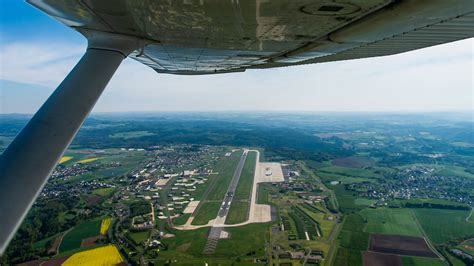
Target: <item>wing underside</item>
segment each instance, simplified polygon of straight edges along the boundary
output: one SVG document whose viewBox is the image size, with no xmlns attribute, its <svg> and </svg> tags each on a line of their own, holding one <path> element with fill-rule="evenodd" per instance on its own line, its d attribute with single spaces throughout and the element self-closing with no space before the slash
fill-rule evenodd
<svg viewBox="0 0 474 266">
<path fill-rule="evenodd" d="M 418 1 L 414 0 L 395 1 L 391 0 L 361 0 L 339 1 L 317 0 L 184 0 L 177 1 L 139 0 L 119 0 L 113 1 L 87 0 L 58 1 L 54 0 L 29 0 L 30 3 L 67 25 L 83 33 L 87 31 L 102 31 L 135 36 L 147 40 L 147 45 L 129 56 L 161 73 L 182 74 L 209 74 L 244 71 L 249 68 L 266 68 L 354 59 L 394 54 L 467 38 L 474 36 L 474 2 L 470 0 L 447 1 L 443 0 Z"/>
</svg>

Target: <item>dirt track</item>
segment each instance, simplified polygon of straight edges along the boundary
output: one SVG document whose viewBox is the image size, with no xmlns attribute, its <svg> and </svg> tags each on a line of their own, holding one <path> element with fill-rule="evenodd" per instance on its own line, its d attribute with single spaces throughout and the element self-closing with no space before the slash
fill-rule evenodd
<svg viewBox="0 0 474 266">
<path fill-rule="evenodd" d="M 392 254 L 412 256 L 432 257 L 436 258 L 437 256 L 429 247 L 425 239 L 420 237 L 402 236 L 397 235 L 393 235 L 371 234 L 370 239 L 369 250 L 375 252 Z"/>
<path fill-rule="evenodd" d="M 401 266 L 403 265 L 400 256 L 395 255 L 378 253 L 370 252 L 364 252 L 363 255 L 363 265 L 366 266 Z"/>
</svg>

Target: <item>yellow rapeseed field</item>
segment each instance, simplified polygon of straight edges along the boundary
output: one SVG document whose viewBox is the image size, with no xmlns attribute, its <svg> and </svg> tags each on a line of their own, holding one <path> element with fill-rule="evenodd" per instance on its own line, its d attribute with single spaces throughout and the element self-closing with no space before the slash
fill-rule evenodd
<svg viewBox="0 0 474 266">
<path fill-rule="evenodd" d="M 91 158 L 89 158 L 77 161 L 76 163 L 80 164 L 83 163 L 87 163 L 95 161 L 101 158 L 95 157 Z"/>
<path fill-rule="evenodd" d="M 101 221 L 101 223 L 100 234 L 105 235 L 107 232 L 111 223 L 111 218 L 106 218 Z"/>
<path fill-rule="evenodd" d="M 68 266 L 69 265 L 92 265 L 96 266 L 107 265 L 114 265 L 123 262 L 123 260 L 120 254 L 117 249 L 114 245 L 110 245 L 101 247 L 90 250 L 84 251 L 74 254 L 65 261 L 62 265 Z"/>
<path fill-rule="evenodd" d="M 72 159 L 74 157 L 70 156 L 64 156 L 60 159 L 59 164 L 60 164 L 68 161 Z"/>
</svg>

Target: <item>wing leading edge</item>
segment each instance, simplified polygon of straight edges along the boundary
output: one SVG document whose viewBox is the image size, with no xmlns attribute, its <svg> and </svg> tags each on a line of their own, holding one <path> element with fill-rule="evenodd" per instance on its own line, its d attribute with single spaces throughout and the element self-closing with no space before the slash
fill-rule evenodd
<svg viewBox="0 0 474 266">
<path fill-rule="evenodd" d="M 389 55 L 468 38 L 474 37 L 474 2 L 470 0 L 447 1 L 443 0 L 420 1 L 412 0 L 399 1 L 385 0 L 355 0 L 340 2 L 321 0 L 278 0 L 274 1 L 262 0 L 196 0 L 174 1 L 134 0 L 118 0 L 113 2 L 94 0 L 55 1 L 51 0 L 27 0 L 32 4 L 67 25 L 81 32 L 102 31 L 133 36 L 147 40 L 147 45 L 133 52 L 130 57 L 152 68 L 160 73 L 181 74 L 211 74 L 244 71 L 248 69 L 256 69 L 335 61 Z"/>
</svg>

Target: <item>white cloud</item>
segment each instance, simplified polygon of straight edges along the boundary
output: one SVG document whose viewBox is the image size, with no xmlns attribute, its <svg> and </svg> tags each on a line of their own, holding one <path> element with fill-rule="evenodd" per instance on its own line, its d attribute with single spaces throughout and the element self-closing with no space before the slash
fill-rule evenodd
<svg viewBox="0 0 474 266">
<path fill-rule="evenodd" d="M 116 73 L 94 111 L 208 111 L 231 110 L 299 110 L 364 111 L 368 110 L 395 111 L 456 110 L 473 109 L 473 39 L 472 39 L 392 56 L 377 58 L 266 70 L 254 70 L 241 73 L 201 76 L 181 76 L 158 74 L 149 68 L 130 59 L 126 60 Z M 55 88 L 79 59 L 85 48 L 81 46 L 73 47 L 57 44 L 55 48 L 45 44 L 31 44 L 11 45 L 2 48 L 2 67 L 0 78 L 18 82 L 38 84 Z"/>
<path fill-rule="evenodd" d="M 46 86 L 55 86 L 62 81 L 78 60 L 85 50 L 85 46 L 81 45 L 68 45 L 43 42 L 41 43 L 11 43 L 4 45 L 0 45 L 0 79 L 23 83 L 27 83 Z"/>
</svg>

